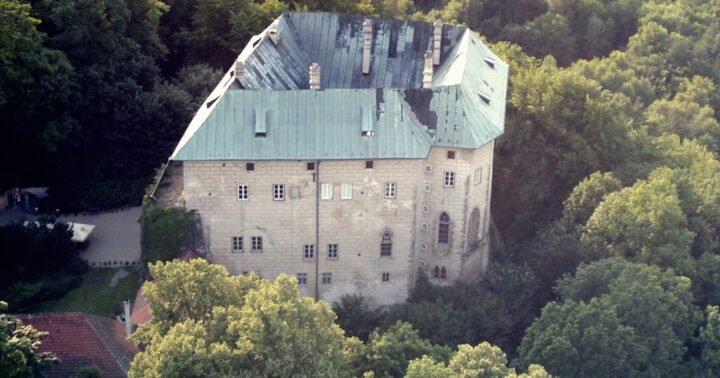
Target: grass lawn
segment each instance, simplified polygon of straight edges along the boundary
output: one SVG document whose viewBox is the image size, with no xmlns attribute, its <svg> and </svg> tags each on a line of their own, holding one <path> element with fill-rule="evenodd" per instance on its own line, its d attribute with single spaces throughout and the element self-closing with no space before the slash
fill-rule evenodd
<svg viewBox="0 0 720 378">
<path fill-rule="evenodd" d="M 122 268 L 95 268 L 86 273 L 82 285 L 70 292 L 62 298 L 44 302 L 32 307 L 28 312 L 80 312 L 111 317 L 117 314 L 122 307 L 122 300 L 127 299 L 134 300 L 138 286 L 138 273 L 136 267 L 124 267 Z M 114 286 L 110 284 L 116 275 L 125 277 L 116 278 Z"/>
</svg>

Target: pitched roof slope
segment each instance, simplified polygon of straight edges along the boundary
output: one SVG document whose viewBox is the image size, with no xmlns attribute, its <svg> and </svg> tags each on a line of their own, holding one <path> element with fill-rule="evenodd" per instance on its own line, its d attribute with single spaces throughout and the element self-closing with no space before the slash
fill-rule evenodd
<svg viewBox="0 0 720 378">
<path fill-rule="evenodd" d="M 60 360 L 60 364 L 50 368 L 48 372 L 50 377 L 73 377 L 79 369 L 85 366 L 96 366 L 102 370 L 104 377 L 126 377 L 131 361 L 138 350 L 125 336 L 124 324 L 116 320 L 82 313 L 62 313 L 60 314 L 29 314 L 17 315 L 24 324 L 32 324 L 37 330 L 50 333 L 43 340 L 39 350 L 43 352 L 53 352 Z"/>
<path fill-rule="evenodd" d="M 434 69 L 433 88 L 422 89 L 424 54 L 433 44 L 433 24 L 395 20 L 373 20 L 370 72 L 367 76 L 361 73 L 363 40 L 362 17 L 323 13 L 290 13 L 284 14 L 264 31 L 252 38 L 238 58 L 243 67 L 242 72 L 235 72 L 235 65 L 230 69 L 195 116 L 171 157 L 172 160 L 240 160 L 426 158 L 432 145 L 462 148 L 478 148 L 502 134 L 504 126 L 505 102 L 508 67 L 470 30 L 446 25 L 442 27 L 441 64 Z M 308 67 L 313 61 L 320 64 L 321 90 L 308 90 Z M 267 35 L 271 29 L 281 36 L 276 46 Z"/>
</svg>

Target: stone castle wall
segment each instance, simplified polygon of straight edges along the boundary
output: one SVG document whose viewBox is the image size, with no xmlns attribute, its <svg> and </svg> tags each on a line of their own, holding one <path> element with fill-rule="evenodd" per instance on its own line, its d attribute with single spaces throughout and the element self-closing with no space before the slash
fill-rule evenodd
<svg viewBox="0 0 720 378">
<path fill-rule="evenodd" d="M 226 266 L 232 274 L 256 272 L 271 280 L 281 273 L 307 275 L 307 283 L 299 286 L 304 294 L 333 302 L 345 294 L 359 293 L 373 299 L 375 305 L 386 305 L 404 300 L 414 282 L 416 269 L 425 268 L 431 277 L 434 266 L 446 266 L 447 279 L 433 279 L 439 284 L 476 277 L 487 262 L 487 243 L 477 243 L 471 251 L 468 241 L 469 217 L 476 206 L 481 212 L 479 235 L 486 241 L 487 236 L 493 144 L 475 150 L 452 149 L 456 159 L 447 159 L 447 149 L 434 146 L 427 160 L 412 159 L 374 160 L 372 169 L 366 169 L 366 160 L 340 160 L 315 162 L 314 170 L 307 170 L 307 161 L 254 161 L 254 171 L 246 171 L 246 161 L 185 161 L 183 174 L 185 207 L 198 210 L 203 222 L 205 239 L 212 261 Z M 448 244 L 437 244 L 438 220 L 443 211 L 450 216 L 450 240 Z M 379 256 L 384 231 L 392 234 L 392 256 Z M 273 184 L 285 184 L 285 199 L 279 202 L 273 199 Z M 396 197 L 388 200 L 384 195 L 386 181 L 397 183 Z M 444 171 L 455 171 L 455 186 L 451 188 L 443 186 Z M 252 252 L 251 241 L 252 236 L 262 236 L 263 252 Z M 332 199 L 320 199 L 321 184 L 332 184 Z M 232 252 L 233 236 L 243 236 L 243 252 Z M 352 184 L 352 199 L 341 199 L 341 184 Z M 237 185 L 248 185 L 248 200 L 237 200 Z M 328 244 L 338 244 L 338 259 L 328 258 Z M 314 259 L 304 259 L 304 245 L 314 245 Z M 331 284 L 322 284 L 322 273 L 332 273 Z M 482 168 L 481 182 L 474 184 L 474 171 Z M 389 281 L 383 281 L 383 273 L 389 274 Z M 425 184 L 430 185 L 430 192 L 425 191 Z M 426 171 L 425 165 L 431 165 L 431 171 Z"/>
</svg>

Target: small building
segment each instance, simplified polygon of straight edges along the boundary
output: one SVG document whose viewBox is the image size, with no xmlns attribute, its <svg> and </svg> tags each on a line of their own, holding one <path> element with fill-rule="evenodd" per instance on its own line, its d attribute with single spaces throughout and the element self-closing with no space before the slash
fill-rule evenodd
<svg viewBox="0 0 720 378">
<path fill-rule="evenodd" d="M 198 210 L 209 260 L 226 266 L 232 274 L 257 273 L 270 280 L 282 273 L 296 276 L 303 294 L 332 302 L 346 294 L 364 294 L 380 306 L 405 300 L 420 268 L 437 284 L 475 280 L 487 265 L 489 250 L 490 203 L 494 139 L 503 134 L 508 65 L 490 50 L 474 32 L 466 28 L 410 21 L 373 19 L 338 14 L 290 12 L 279 17 L 261 33 L 253 37 L 195 115 L 169 160 L 171 164 L 182 164 L 182 200 L 185 208 Z"/>
<path fill-rule="evenodd" d="M 22 314 L 17 316 L 24 324 L 28 324 L 40 331 L 48 333 L 39 348 L 39 352 L 52 352 L 59 358 L 60 363 L 49 368 L 47 372 L 49 377 L 74 377 L 81 368 L 89 366 L 94 366 L 100 369 L 104 378 L 126 378 L 132 360 L 138 351 L 137 347 L 126 338 L 125 328 L 122 322 L 113 319 L 81 313 L 60 313 L 58 314 Z"/>
</svg>

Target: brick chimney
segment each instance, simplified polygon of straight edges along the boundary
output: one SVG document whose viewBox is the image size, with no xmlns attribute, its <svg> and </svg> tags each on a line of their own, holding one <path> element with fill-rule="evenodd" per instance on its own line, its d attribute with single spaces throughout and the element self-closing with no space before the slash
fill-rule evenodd
<svg viewBox="0 0 720 378">
<path fill-rule="evenodd" d="M 278 45 L 280 38 L 279 32 L 278 32 L 274 27 L 269 30 L 268 31 L 268 35 L 273 44 L 276 46 Z"/>
<path fill-rule="evenodd" d="M 365 75 L 369 74 L 370 70 L 371 49 L 372 41 L 372 23 L 371 19 L 367 18 L 363 22 L 363 52 L 362 69 L 362 73 Z"/>
<path fill-rule="evenodd" d="M 436 19 L 434 23 L 433 22 L 434 27 L 433 44 L 433 65 L 440 65 L 441 48 L 442 30 L 443 23 L 440 19 Z"/>
<path fill-rule="evenodd" d="M 235 78 L 239 80 L 240 79 L 244 76 L 244 63 L 238 59 L 235 63 L 234 68 L 235 66 Z"/>
<path fill-rule="evenodd" d="M 424 56 L 423 84 L 423 88 L 427 89 L 432 88 L 433 66 L 433 53 L 431 50 L 427 50 Z"/>
<path fill-rule="evenodd" d="M 310 89 L 315 90 L 321 89 L 320 88 L 320 65 L 317 63 L 312 63 L 309 68 L 309 85 Z"/>
</svg>

